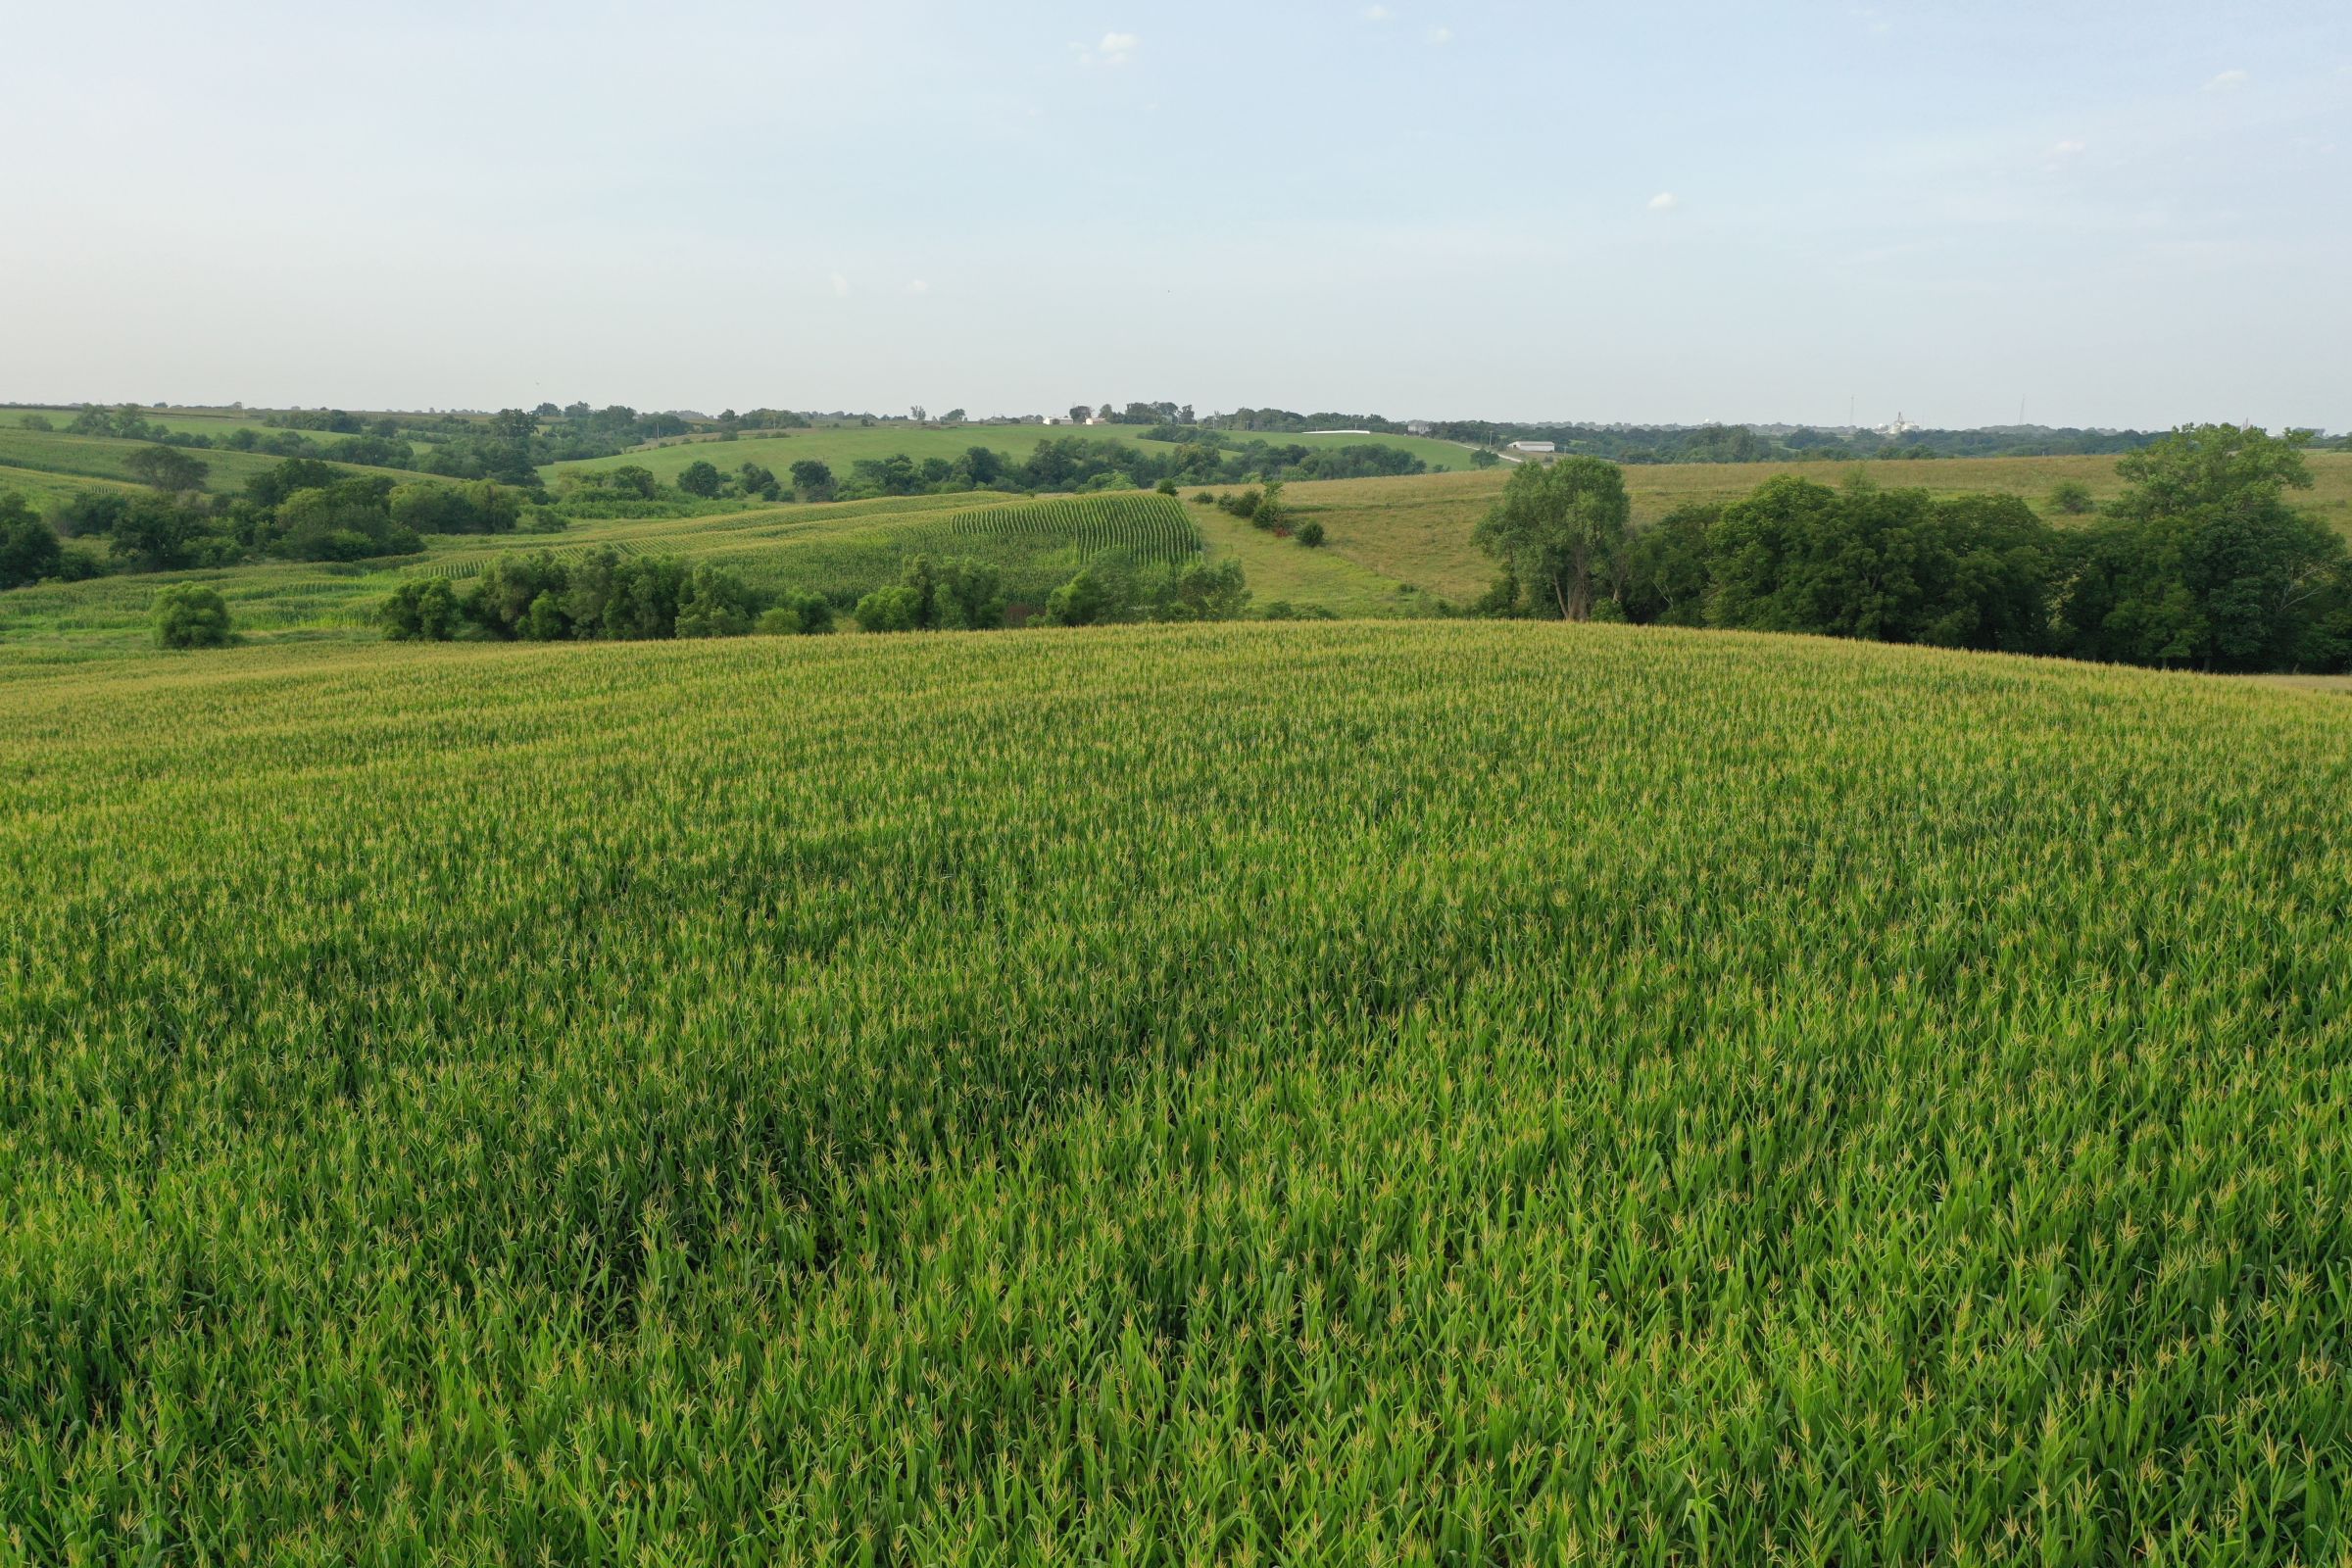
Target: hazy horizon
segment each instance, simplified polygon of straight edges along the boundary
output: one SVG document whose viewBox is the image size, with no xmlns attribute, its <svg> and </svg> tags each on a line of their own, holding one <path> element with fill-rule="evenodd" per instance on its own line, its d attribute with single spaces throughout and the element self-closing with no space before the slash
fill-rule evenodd
<svg viewBox="0 0 2352 1568">
<path fill-rule="evenodd" d="M 1177 19 L 1128 5 L 1044 3 L 982 15 L 941 5 L 513 8 L 488 16 L 435 1 L 373 16 L 282 5 L 20 9 L 11 38 L 41 70 L 0 101 L 0 130 L 21 153 L 0 175 L 1 398 L 419 409 L 572 403 L 1027 414 L 1141 399 L 1436 417 L 1647 423 L 1926 424 L 2163 427 L 2194 418 L 2351 427 L 2352 18 L 2341 5 L 2273 4 L 2217 29 L 2184 5 L 1977 6 L 1965 18 L 1911 4 L 1646 8 L 1631 16 L 1523 4 L 1199 5 Z"/>
</svg>

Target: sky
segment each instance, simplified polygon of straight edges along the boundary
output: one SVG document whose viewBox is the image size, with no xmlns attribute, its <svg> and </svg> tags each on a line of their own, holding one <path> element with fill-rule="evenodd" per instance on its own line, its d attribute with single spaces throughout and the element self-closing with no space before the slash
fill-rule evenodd
<svg viewBox="0 0 2352 1568">
<path fill-rule="evenodd" d="M 906 3 L 220 3 L 1 1 L 0 401 L 92 400 L 397 409 L 563 404 L 1026 414 L 1110 400 L 1522 420 L 2013 423 L 2159 427 L 2198 418 L 2352 428 L 2352 7 L 2341 0 L 1974 0 L 1713 4 L 1484 0 Z"/>
</svg>

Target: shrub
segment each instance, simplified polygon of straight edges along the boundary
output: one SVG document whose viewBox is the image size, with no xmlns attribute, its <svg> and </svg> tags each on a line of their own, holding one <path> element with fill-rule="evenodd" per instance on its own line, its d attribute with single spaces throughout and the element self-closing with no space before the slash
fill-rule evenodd
<svg viewBox="0 0 2352 1568">
<path fill-rule="evenodd" d="M 2096 509 L 2089 487 L 2080 481 L 2068 480 L 2054 485 L 2048 495 L 2048 506 L 2051 511 L 2070 515 L 2087 514 Z"/>
<path fill-rule="evenodd" d="M 1307 548 L 1317 548 L 1325 544 L 1326 534 L 1323 524 L 1318 520 L 1310 519 L 1298 526 L 1294 533 L 1295 541 Z"/>
<path fill-rule="evenodd" d="M 1191 498 L 1192 504 L 1203 506 L 1215 504 L 1216 497 L 1206 490 L 1201 490 L 1195 493 Z"/>
<path fill-rule="evenodd" d="M 676 481 L 678 488 L 688 494 L 706 499 L 717 496 L 721 487 L 721 475 L 715 466 L 706 460 L 699 459 L 688 465 L 679 474 Z"/>
<path fill-rule="evenodd" d="M 404 583 L 386 602 L 378 613 L 388 640 L 399 641 L 416 640 L 445 641 L 453 639 L 464 617 L 458 596 L 446 580 L 439 578 Z"/>
<path fill-rule="evenodd" d="M 913 631 L 919 627 L 922 610 L 922 597 L 918 589 L 902 584 L 878 589 L 861 598 L 853 612 L 860 630 L 870 633 Z"/>
<path fill-rule="evenodd" d="M 684 638 L 739 636 L 749 632 L 752 625 L 752 597 L 737 573 L 709 563 L 700 563 L 692 570 L 675 613 L 675 635 Z"/>
<path fill-rule="evenodd" d="M 1178 487 L 1173 477 L 1162 477 L 1154 487 L 1157 493 L 1169 496 L 1174 496 L 1178 494 Z"/>
<path fill-rule="evenodd" d="M 57 532 L 21 499 L 12 493 L 0 495 L 0 589 L 31 584 L 45 577 L 60 575 L 63 570 L 63 553 Z"/>
<path fill-rule="evenodd" d="M 818 635 L 832 632 L 834 628 L 833 607 L 822 595 L 804 591 L 786 595 L 780 603 L 764 612 L 758 620 L 756 630 L 764 635 Z"/>
<path fill-rule="evenodd" d="M 226 605 L 217 590 L 193 582 L 170 585 L 159 592 L 152 605 L 151 618 L 157 645 L 169 649 L 212 648 L 225 646 L 230 640 L 231 621 Z"/>
</svg>

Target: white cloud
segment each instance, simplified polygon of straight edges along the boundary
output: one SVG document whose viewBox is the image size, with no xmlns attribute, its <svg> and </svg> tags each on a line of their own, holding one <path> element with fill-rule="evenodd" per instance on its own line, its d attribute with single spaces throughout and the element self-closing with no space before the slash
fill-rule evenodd
<svg viewBox="0 0 2352 1568">
<path fill-rule="evenodd" d="M 1450 27 L 1441 25 L 1430 28 L 1427 34 L 1427 41 L 1434 46 L 1447 46 L 1454 40 L 1454 35 Z"/>
<path fill-rule="evenodd" d="M 1393 15 L 1385 5 L 1375 4 L 1366 8 L 1362 13 L 1363 19 L 1376 23 L 1391 21 Z"/>
<path fill-rule="evenodd" d="M 1090 66 L 1120 67 L 1128 64 L 1133 60 L 1140 45 L 1140 38 L 1136 33 L 1113 31 L 1105 33 L 1099 44 L 1093 47 L 1075 46 L 1083 63 Z"/>
<path fill-rule="evenodd" d="M 2224 92 L 2234 91 L 2247 85 L 2251 78 L 2247 71 L 2238 68 L 2221 72 L 2203 85 L 2206 92 Z"/>
<path fill-rule="evenodd" d="M 2072 161 L 2086 151 L 2087 145 L 2082 139 L 2067 138 L 2053 143 L 2045 152 L 2043 169 L 2047 172 L 2058 172 L 2070 166 Z"/>
<path fill-rule="evenodd" d="M 848 297 L 851 291 L 849 282 L 844 274 L 837 271 L 831 275 L 831 283 L 834 293 L 839 297 Z"/>
<path fill-rule="evenodd" d="M 920 295 L 928 293 L 930 286 L 924 279 L 910 279 L 906 285 L 906 292 L 913 295 Z"/>
<path fill-rule="evenodd" d="M 1671 192 L 1660 192 L 1649 199 L 1645 207 L 1652 212 L 1664 212 L 1674 210 L 1680 205 L 1678 196 Z"/>
</svg>

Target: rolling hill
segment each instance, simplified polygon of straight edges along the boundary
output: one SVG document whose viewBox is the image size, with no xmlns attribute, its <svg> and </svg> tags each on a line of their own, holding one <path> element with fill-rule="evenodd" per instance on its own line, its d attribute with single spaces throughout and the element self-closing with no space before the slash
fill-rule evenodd
<svg viewBox="0 0 2352 1568">
<path fill-rule="evenodd" d="M 845 476 L 854 463 L 904 454 L 918 461 L 928 458 L 953 460 L 976 445 L 1022 460 L 1048 439 L 1112 440 L 1162 454 L 1176 450 L 1170 444 L 1141 440 L 1142 425 L 1050 426 L 1027 424 L 930 426 L 888 421 L 871 425 L 828 423 L 805 430 L 740 437 L 732 441 L 713 437 L 679 438 L 607 458 L 550 466 L 544 472 L 551 480 L 571 469 L 641 466 L 668 484 L 694 461 L 707 461 L 730 472 L 746 462 L 758 463 L 782 475 L 795 461 L 821 461 Z M 1326 448 L 1354 444 L 1374 444 L 1410 452 L 1435 471 L 1469 467 L 1469 450 L 1451 443 L 1408 436 L 1305 436 L 1235 433 L 1235 439 Z"/>
<path fill-rule="evenodd" d="M 2352 1090 L 2342 792 L 2352 772 L 2352 706 L 2186 676 L 1788 638 L 1459 621 L 524 647 L 256 648 L 45 670 L 0 649 L 0 905 L 16 921 L 0 987 L 0 1515 L 23 1561 L 196 1560 L 231 1540 L 263 1561 L 672 1562 L 879 1561 L 1955 1561 L 1991 1540 L 2041 1560 L 2119 1561 L 2145 1540 L 2187 1561 L 2320 1562 L 2342 1541 Z"/>
</svg>

